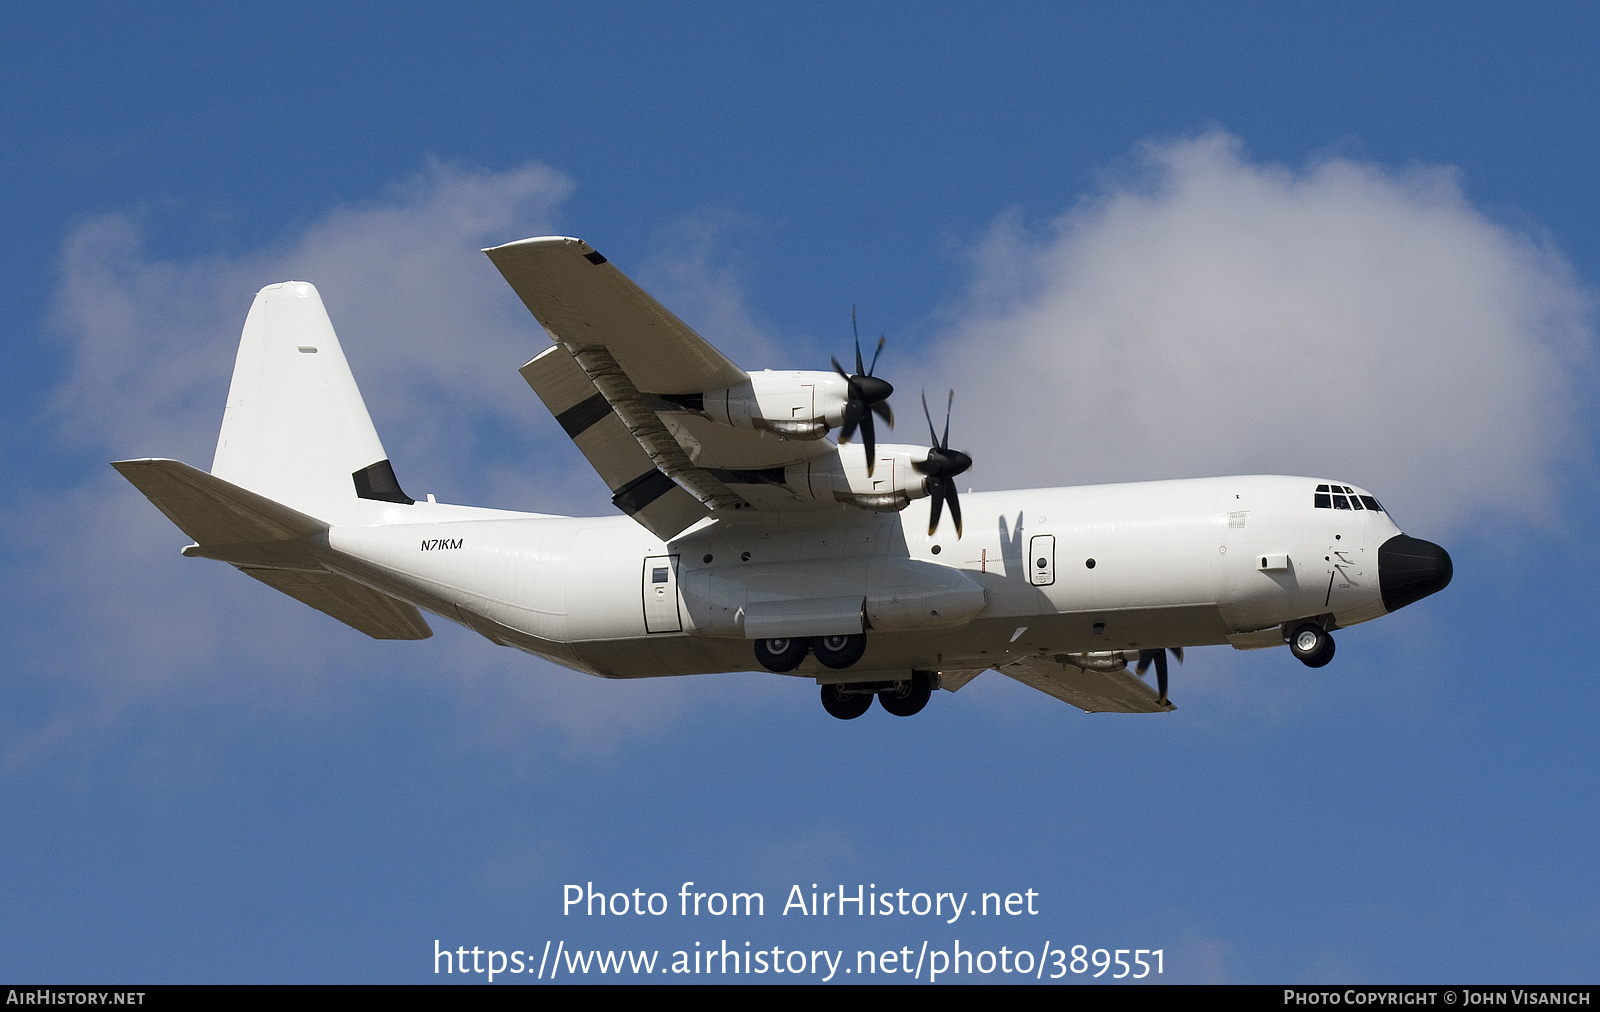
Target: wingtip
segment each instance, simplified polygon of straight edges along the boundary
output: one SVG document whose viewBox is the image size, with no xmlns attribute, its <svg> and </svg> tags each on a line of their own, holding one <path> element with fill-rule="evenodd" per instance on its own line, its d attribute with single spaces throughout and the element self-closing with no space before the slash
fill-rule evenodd
<svg viewBox="0 0 1600 1012">
<path fill-rule="evenodd" d="M 536 236 L 512 241 L 495 246 L 482 248 L 481 251 L 487 254 L 524 247 L 566 244 L 573 244 L 583 247 L 589 246 L 582 239 L 565 236 Z"/>
</svg>

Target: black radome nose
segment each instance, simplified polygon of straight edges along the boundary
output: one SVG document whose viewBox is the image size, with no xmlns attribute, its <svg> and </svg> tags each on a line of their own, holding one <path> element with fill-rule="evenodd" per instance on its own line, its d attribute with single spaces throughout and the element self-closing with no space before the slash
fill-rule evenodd
<svg viewBox="0 0 1600 1012">
<path fill-rule="evenodd" d="M 1390 612 L 1442 590 L 1452 581 L 1453 567 L 1449 554 L 1440 545 L 1400 534 L 1384 542 L 1378 552 L 1380 589 L 1385 610 Z"/>
</svg>

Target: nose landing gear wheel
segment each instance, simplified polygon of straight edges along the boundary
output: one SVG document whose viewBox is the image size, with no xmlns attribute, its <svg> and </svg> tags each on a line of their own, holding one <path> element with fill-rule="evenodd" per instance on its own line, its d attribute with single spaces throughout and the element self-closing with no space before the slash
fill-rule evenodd
<svg viewBox="0 0 1600 1012">
<path fill-rule="evenodd" d="M 811 640 L 810 647 L 817 660 L 827 667 L 835 669 L 847 669 L 860 660 L 866 648 L 866 638 L 864 634 L 817 637 Z"/>
<path fill-rule="evenodd" d="M 845 720 L 853 719 L 862 715 L 870 708 L 873 697 L 869 692 L 848 692 L 846 686 L 824 684 L 821 688 L 821 700 L 826 711 L 834 717 Z"/>
<path fill-rule="evenodd" d="M 755 657 L 764 669 L 777 673 L 784 673 L 794 670 L 804 660 L 808 646 L 807 641 L 802 638 L 769 638 L 755 641 Z"/>
<path fill-rule="evenodd" d="M 1334 657 L 1335 645 L 1333 638 L 1319 626 L 1307 622 L 1295 629 L 1290 639 L 1291 652 L 1308 667 L 1319 668 L 1327 664 Z"/>
<path fill-rule="evenodd" d="M 930 698 L 932 690 L 932 677 L 928 672 L 915 671 L 910 681 L 897 684 L 895 688 L 880 690 L 878 694 L 880 705 L 887 711 L 895 716 L 908 717 L 914 715 L 924 708 Z"/>
</svg>

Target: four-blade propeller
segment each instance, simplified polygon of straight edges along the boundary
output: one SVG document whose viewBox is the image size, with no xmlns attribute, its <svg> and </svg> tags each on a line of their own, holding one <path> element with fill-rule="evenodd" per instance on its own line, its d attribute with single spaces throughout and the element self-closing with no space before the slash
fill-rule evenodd
<svg viewBox="0 0 1600 1012">
<path fill-rule="evenodd" d="M 948 503 L 959 539 L 962 534 L 962 519 L 954 478 L 970 468 L 973 460 L 966 453 L 949 449 L 950 410 L 953 405 L 953 390 L 949 396 L 944 434 L 941 439 L 935 431 L 924 393 L 922 400 L 933 444 L 925 461 L 913 465 L 918 472 L 926 476 L 931 503 L 930 511 L 929 536 L 933 535 L 938 527 L 944 505 Z"/>
<path fill-rule="evenodd" d="M 893 388 L 888 382 L 873 375 L 878 358 L 886 343 L 886 338 L 881 335 L 870 367 L 864 367 L 856 324 L 855 308 L 852 307 L 852 329 L 855 336 L 856 374 L 847 374 L 836 358 L 832 358 L 832 364 L 839 375 L 847 380 L 848 392 L 839 439 L 840 444 L 849 442 L 859 425 L 863 438 L 868 475 L 872 475 L 875 463 L 875 427 L 872 415 L 876 412 L 892 429 L 894 422 L 892 410 L 886 400 L 893 392 Z"/>
<path fill-rule="evenodd" d="M 1159 701 L 1164 706 L 1168 701 L 1168 667 L 1165 649 L 1149 649 L 1140 651 L 1135 671 L 1142 678 L 1153 661 L 1156 670 Z M 1168 648 L 1180 664 L 1183 660 L 1183 648 Z"/>
</svg>

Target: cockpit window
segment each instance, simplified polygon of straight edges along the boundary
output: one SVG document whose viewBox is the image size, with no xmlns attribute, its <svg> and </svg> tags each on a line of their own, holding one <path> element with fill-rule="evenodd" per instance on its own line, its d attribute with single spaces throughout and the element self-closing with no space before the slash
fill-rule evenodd
<svg viewBox="0 0 1600 1012">
<path fill-rule="evenodd" d="M 1332 483 L 1317 485 L 1314 494 L 1314 508 L 1325 509 L 1383 511 L 1383 508 L 1373 496 L 1357 493 L 1352 487 Z"/>
</svg>

